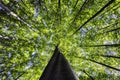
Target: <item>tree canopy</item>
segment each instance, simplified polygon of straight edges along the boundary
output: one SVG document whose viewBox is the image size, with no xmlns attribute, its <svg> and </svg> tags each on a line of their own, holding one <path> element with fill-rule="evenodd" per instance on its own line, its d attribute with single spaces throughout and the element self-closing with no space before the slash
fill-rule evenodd
<svg viewBox="0 0 120 80">
<path fill-rule="evenodd" d="M 0 0 L 0 79 L 3 80 L 39 80 L 40 77 L 45 67 L 50 59 L 52 55 L 56 45 L 59 44 L 59 48 L 71 65 L 73 69 L 78 76 L 80 80 L 87 80 L 91 79 L 100 80 L 119 80 L 120 76 L 120 0 Z"/>
</svg>

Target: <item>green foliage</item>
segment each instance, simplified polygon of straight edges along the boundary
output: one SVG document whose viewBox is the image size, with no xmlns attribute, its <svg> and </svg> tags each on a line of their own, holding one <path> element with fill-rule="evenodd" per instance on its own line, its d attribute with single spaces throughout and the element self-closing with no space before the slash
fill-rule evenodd
<svg viewBox="0 0 120 80">
<path fill-rule="evenodd" d="M 59 47 L 61 51 L 69 61 L 73 69 L 78 76 L 80 80 L 91 80 L 90 76 L 97 80 L 119 80 L 120 72 L 120 43 L 120 0 L 85 0 L 71 0 L 1 0 L 0 3 L 0 79 L 3 80 L 38 80 L 48 62 L 52 55 L 55 47 L 58 43 L 60 43 Z M 112 3 L 94 17 L 93 16 L 105 6 L 109 1 L 115 1 Z M 94 60 L 98 62 L 103 63 L 110 66 L 119 69 L 115 70 L 109 67 L 90 61 L 90 60 Z M 115 44 L 118 46 L 109 46 Z M 84 26 L 83 24 L 87 21 L 88 21 Z M 93 18 L 89 20 L 92 16 Z M 80 28 L 81 24 L 83 26 Z M 108 55 L 109 57 L 104 56 Z"/>
</svg>

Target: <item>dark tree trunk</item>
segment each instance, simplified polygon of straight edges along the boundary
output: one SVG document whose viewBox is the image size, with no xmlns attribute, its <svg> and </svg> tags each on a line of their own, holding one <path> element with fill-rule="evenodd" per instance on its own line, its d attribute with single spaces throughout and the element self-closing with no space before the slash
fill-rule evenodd
<svg viewBox="0 0 120 80">
<path fill-rule="evenodd" d="M 42 75 L 39 80 L 77 80 L 77 79 L 74 74 L 69 64 L 63 55 L 58 49 L 57 46 L 52 57 L 45 69 Z"/>
</svg>

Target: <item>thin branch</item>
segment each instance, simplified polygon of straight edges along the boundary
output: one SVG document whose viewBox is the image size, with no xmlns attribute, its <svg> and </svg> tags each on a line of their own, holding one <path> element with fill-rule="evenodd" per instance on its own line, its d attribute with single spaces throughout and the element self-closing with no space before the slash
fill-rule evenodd
<svg viewBox="0 0 120 80">
<path fill-rule="evenodd" d="M 111 55 L 101 54 L 95 54 L 93 55 L 86 55 L 89 56 L 94 57 L 98 57 L 111 58 L 120 59 L 120 56 L 115 55 Z"/>
<path fill-rule="evenodd" d="M 110 27 L 117 25 L 119 22 L 120 21 L 116 20 L 117 21 L 109 25 L 102 28 L 99 28 L 98 31 L 102 30 L 106 29 L 105 30 Z"/>
<path fill-rule="evenodd" d="M 89 1 L 90 0 L 85 0 L 83 4 L 80 8 L 73 21 L 72 20 L 72 25 L 74 23 L 77 18 L 83 10 Z"/>
<path fill-rule="evenodd" d="M 90 21 L 98 15 L 103 11 L 104 11 L 105 7 L 106 8 L 116 0 L 111 0 L 103 7 L 96 13 L 85 22 L 83 22 L 85 23 L 81 25 L 73 34 L 73 35 L 77 32 Z"/>
<path fill-rule="evenodd" d="M 61 2 L 62 1 L 58 0 L 58 14 L 60 22 L 61 24 Z"/>
<path fill-rule="evenodd" d="M 104 15 L 106 12 L 114 11 L 120 7 L 119 5 L 120 5 L 120 2 L 119 2 L 113 6 L 106 11 L 104 12 L 100 16 Z M 117 7 L 116 6 L 117 6 Z M 115 7 L 116 7 L 116 8 Z"/>
<path fill-rule="evenodd" d="M 103 28 L 98 29 L 97 33 L 98 31 L 98 33 L 94 36 L 104 34 L 115 31 L 120 29 L 120 28 L 118 28 L 112 29 L 108 31 L 104 31 L 108 29 L 106 28 L 110 28 L 117 25 L 119 23 L 118 19 L 116 22 L 110 25 Z M 99 31 L 103 30 L 103 32 L 101 32 Z"/>
<path fill-rule="evenodd" d="M 79 0 L 77 0 L 73 8 L 76 8 L 77 4 Z"/>
<path fill-rule="evenodd" d="M 18 38 L 17 37 L 7 36 L 8 35 L 4 36 L 0 35 L 0 40 L 7 41 L 12 41 L 13 40 L 21 42 L 28 42 L 30 40 Z"/>
<path fill-rule="evenodd" d="M 115 31 L 120 30 L 120 28 L 114 28 L 116 29 L 111 29 L 111 30 L 104 32 L 107 33 Z"/>
<path fill-rule="evenodd" d="M 60 9 L 61 4 L 60 0 L 58 0 L 58 9 Z"/>
<path fill-rule="evenodd" d="M 80 45 L 80 47 L 120 47 L 120 44 L 106 44 L 104 45 Z"/>
<path fill-rule="evenodd" d="M 28 8 L 24 1 L 22 0 L 20 1 Z"/>
<path fill-rule="evenodd" d="M 23 20 L 16 14 L 3 4 L 1 3 L 0 2 L 0 7 L 2 7 L 3 11 L 9 15 L 10 15 L 14 17 L 21 22 L 26 25 L 30 27 L 32 27 L 30 25 Z"/>
<path fill-rule="evenodd" d="M 120 69 L 110 66 L 100 62 L 98 62 L 94 60 L 90 59 L 85 59 L 90 61 L 101 65 L 112 69 L 118 71 L 120 71 Z"/>
<path fill-rule="evenodd" d="M 120 56 L 116 56 L 110 55 L 98 55 L 100 56 L 108 58 L 113 58 L 120 59 Z"/>
<path fill-rule="evenodd" d="M 120 71 L 120 69 L 110 66 L 101 62 L 96 61 L 91 59 L 88 59 L 84 57 L 80 57 L 76 56 L 74 57 L 79 58 L 90 61 L 94 63 L 96 63 L 105 67 L 107 67 L 117 71 Z"/>
<path fill-rule="evenodd" d="M 93 80 L 95 79 L 84 70 L 81 70 L 89 77 L 90 77 L 91 80 Z"/>
<path fill-rule="evenodd" d="M 23 72 L 23 73 L 16 77 L 14 80 L 17 80 L 27 72 Z"/>
<path fill-rule="evenodd" d="M 7 40 L 10 41 L 8 40 L 13 40 L 13 37 L 9 37 L 1 36 L 0 34 L 0 39 L 3 40 Z"/>
</svg>

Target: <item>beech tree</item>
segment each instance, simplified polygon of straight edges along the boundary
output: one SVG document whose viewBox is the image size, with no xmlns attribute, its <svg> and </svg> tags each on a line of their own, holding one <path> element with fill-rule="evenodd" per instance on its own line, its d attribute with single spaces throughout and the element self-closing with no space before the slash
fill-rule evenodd
<svg viewBox="0 0 120 80">
<path fill-rule="evenodd" d="M 115 80 L 119 80 L 120 76 L 120 0 L 0 0 L 0 79 L 3 80 L 39 80 L 42 73 L 49 61 L 54 51 L 55 47 L 59 42 L 59 48 L 66 58 L 70 64 L 76 74 L 80 80 L 87 80 L 91 79 L 100 80 L 109 80 L 107 79 Z"/>
</svg>

